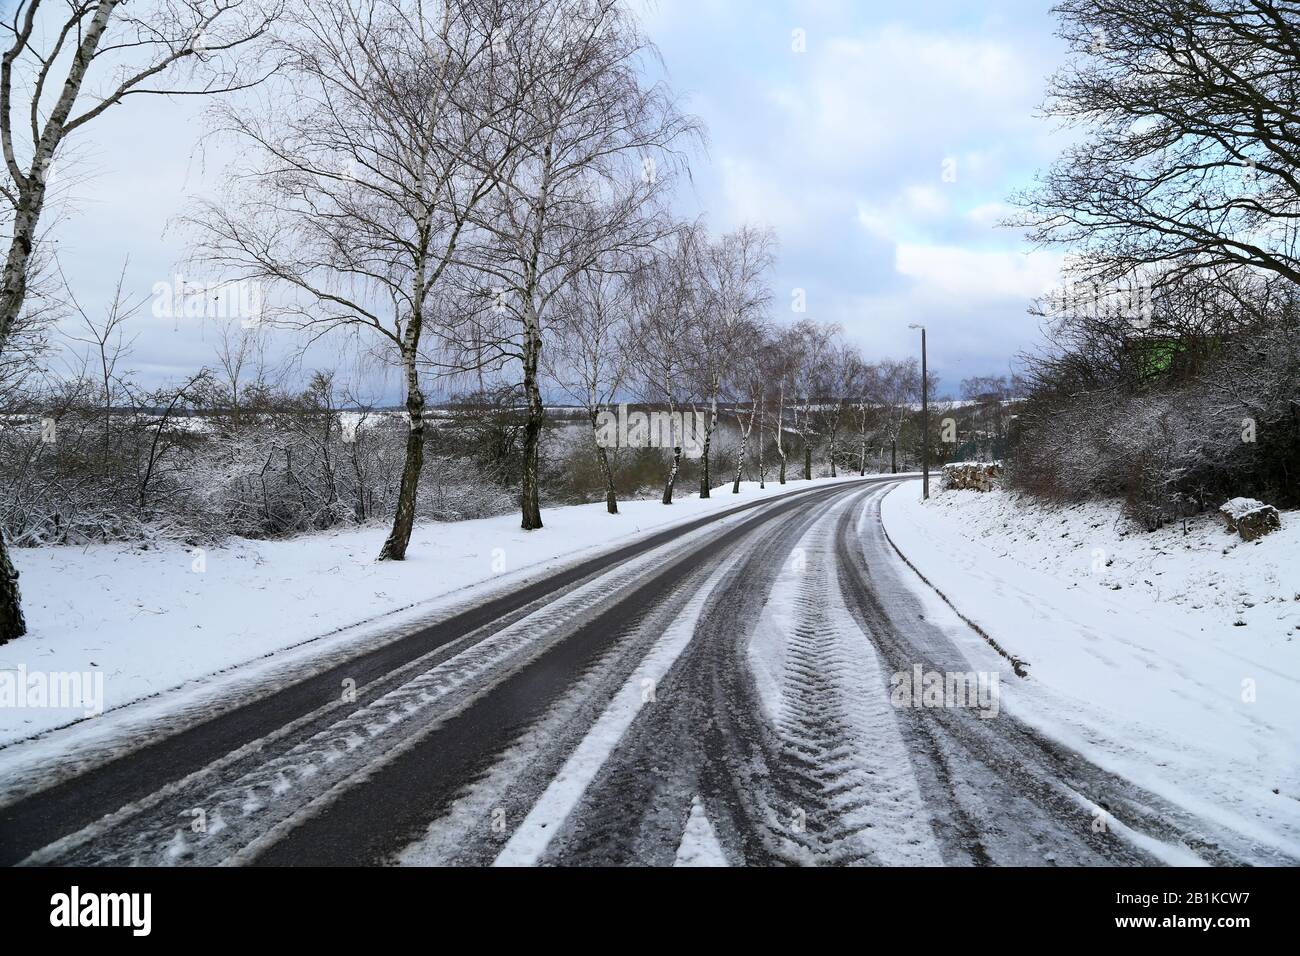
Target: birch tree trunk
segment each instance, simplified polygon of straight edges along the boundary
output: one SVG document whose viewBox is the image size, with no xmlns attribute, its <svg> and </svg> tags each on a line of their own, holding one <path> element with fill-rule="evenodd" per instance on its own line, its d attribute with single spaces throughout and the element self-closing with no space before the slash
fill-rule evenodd
<svg viewBox="0 0 1300 956">
<path fill-rule="evenodd" d="M 736 470 L 734 475 L 732 493 L 739 494 L 744 462 L 747 451 L 747 434 L 742 432 Z"/>
<path fill-rule="evenodd" d="M 26 625 L 21 605 L 18 581 L 19 574 L 10 559 L 2 532 L 0 534 L 0 644 L 21 636 L 26 633 Z"/>
<path fill-rule="evenodd" d="M 607 513 L 612 514 L 618 514 L 616 491 L 615 485 L 608 459 L 607 450 L 601 446 L 599 450 L 599 457 L 606 480 L 606 495 Z"/>
<path fill-rule="evenodd" d="M 521 527 L 525 530 L 537 530 L 543 527 L 540 511 L 539 490 L 539 457 L 540 437 L 544 419 L 544 409 L 539 386 L 538 369 L 542 346 L 542 339 L 539 319 L 530 293 L 524 304 L 524 321 L 523 382 L 527 403 L 524 456 L 521 495 Z"/>
<path fill-rule="evenodd" d="M 710 453 L 711 437 L 717 424 L 717 396 L 715 390 L 711 403 L 709 423 L 706 429 L 702 452 L 702 465 L 700 489 L 700 498 L 709 498 L 711 494 Z"/>
<path fill-rule="evenodd" d="M 733 494 L 739 494 L 742 475 L 747 449 L 748 438 L 753 426 L 754 418 L 757 407 L 756 404 L 751 411 L 747 425 L 742 425 L 738 415 L 738 423 L 741 433 L 741 441 L 732 491 Z"/>
<path fill-rule="evenodd" d="M 783 430 L 784 388 L 783 383 L 779 390 L 778 403 L 778 420 L 776 432 L 776 449 L 780 460 L 779 471 L 779 484 L 783 486 L 786 482 L 786 473 L 787 455 L 783 445 Z"/>
<path fill-rule="evenodd" d="M 745 432 L 741 432 L 740 437 L 740 453 L 736 458 L 736 477 L 732 481 L 732 494 L 740 494 L 740 480 L 741 472 L 745 470 L 745 446 L 749 444 L 749 436 Z"/>
<path fill-rule="evenodd" d="M 609 463 L 607 449 L 599 443 L 598 436 L 597 414 L 593 411 L 590 415 L 593 434 L 593 439 L 606 484 L 606 496 L 607 512 L 612 515 L 618 513 L 615 485 L 611 467 Z"/>
<path fill-rule="evenodd" d="M 4 537 L 4 532 L 0 528 L 0 646 L 27 633 L 26 623 L 21 604 L 21 592 L 18 582 L 19 574 L 10 559 Z"/>
<path fill-rule="evenodd" d="M 422 469 L 424 446 L 424 414 L 425 400 L 419 385 L 415 347 L 403 347 L 402 359 L 407 389 L 406 407 L 409 427 L 404 465 L 399 488 L 399 497 L 392 529 L 381 550 L 378 560 L 404 560 L 413 526 L 417 505 L 418 483 Z M 418 335 L 418 319 L 413 318 L 406 331 L 406 342 L 411 343 Z"/>
<path fill-rule="evenodd" d="M 682 451 L 681 445 L 674 448 L 674 454 L 662 498 L 662 503 L 666 505 L 672 504 L 673 493 L 676 479 L 679 469 Z"/>
<path fill-rule="evenodd" d="M 669 473 L 662 498 L 662 504 L 671 505 L 676 480 L 679 470 L 683 447 L 677 443 L 674 447 L 674 453 Z M 670 367 L 665 366 L 663 377 L 663 388 L 664 394 L 667 398 L 669 417 L 671 422 L 676 409 L 673 399 L 673 391 L 674 377 Z"/>
</svg>

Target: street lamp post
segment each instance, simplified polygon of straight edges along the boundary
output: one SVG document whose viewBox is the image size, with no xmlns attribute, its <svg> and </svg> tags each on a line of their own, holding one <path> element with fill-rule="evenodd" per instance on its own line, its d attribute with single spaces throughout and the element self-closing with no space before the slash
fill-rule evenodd
<svg viewBox="0 0 1300 956">
<path fill-rule="evenodd" d="M 921 357 L 922 391 L 923 460 L 923 499 L 929 499 L 929 465 L 928 442 L 929 437 L 928 420 L 928 385 L 926 343 L 926 328 L 922 325 L 913 322 L 909 328 L 921 330 Z"/>
</svg>

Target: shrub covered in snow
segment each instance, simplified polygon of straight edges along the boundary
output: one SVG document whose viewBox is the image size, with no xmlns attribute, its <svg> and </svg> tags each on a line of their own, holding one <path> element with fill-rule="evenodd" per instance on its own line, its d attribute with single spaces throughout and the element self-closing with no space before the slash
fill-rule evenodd
<svg viewBox="0 0 1300 956">
<path fill-rule="evenodd" d="M 159 391 L 134 410 L 105 406 L 93 383 L 75 380 L 60 391 L 31 396 L 16 413 L 0 418 L 0 526 L 17 546 L 149 538 L 218 540 L 223 537 L 272 538 L 341 526 L 393 520 L 408 430 L 403 415 L 383 409 L 337 413 L 329 376 L 317 375 L 310 388 L 297 395 L 251 391 L 237 405 L 209 379 L 198 377 L 179 387 Z M 503 459 L 518 442 L 510 428 L 483 430 L 454 415 L 427 428 L 425 460 L 417 503 L 420 517 L 441 520 L 484 517 L 510 510 L 518 503 Z"/>
<path fill-rule="evenodd" d="M 1018 489 L 1056 499 L 1122 498 L 1129 516 L 1151 530 L 1172 519 L 1212 508 L 1215 502 L 1245 491 L 1285 507 L 1300 506 L 1300 489 L 1293 477 L 1300 469 L 1300 301 L 1288 291 L 1260 290 L 1259 321 L 1242 306 L 1191 302 L 1177 323 L 1178 302 L 1156 304 L 1169 310 L 1168 333 L 1137 335 L 1091 316 L 1058 323 L 1057 333 L 1067 348 L 1065 353 L 1037 361 L 1032 391 L 1017 420 L 1008 461 L 1008 480 Z"/>
</svg>

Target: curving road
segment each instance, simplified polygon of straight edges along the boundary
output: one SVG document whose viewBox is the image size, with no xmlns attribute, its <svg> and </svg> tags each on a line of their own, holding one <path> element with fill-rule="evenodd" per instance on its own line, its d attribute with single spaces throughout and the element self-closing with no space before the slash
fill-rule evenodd
<svg viewBox="0 0 1300 956">
<path fill-rule="evenodd" d="M 1003 710 L 956 706 L 899 707 L 890 701 L 893 675 L 973 670 L 946 632 L 928 621 L 912 575 L 883 533 L 878 502 L 896 480 L 871 479 L 814 489 L 673 529 L 448 618 L 393 643 L 0 807 L 0 862 L 50 864 L 779 864 L 1151 864 L 1155 845 L 1179 846 L 1214 864 L 1286 862 L 1104 771 Z M 339 699 L 343 681 L 353 681 L 357 694 Z M 1008 664 L 998 679 L 1018 681 Z"/>
</svg>

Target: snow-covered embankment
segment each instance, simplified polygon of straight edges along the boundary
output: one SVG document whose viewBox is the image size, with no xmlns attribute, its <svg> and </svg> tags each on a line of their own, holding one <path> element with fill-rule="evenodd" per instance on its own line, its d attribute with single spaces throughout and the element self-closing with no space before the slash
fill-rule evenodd
<svg viewBox="0 0 1300 956">
<path fill-rule="evenodd" d="M 919 482 L 908 482 L 886 496 L 881 515 L 892 542 L 954 607 L 1013 655 L 1028 662 L 1028 677 L 1003 688 L 1005 705 L 1100 764 L 1200 814 L 1214 817 L 1248 836 L 1300 852 L 1300 520 L 1300 513 L 1283 513 L 1281 530 L 1249 544 L 1228 533 L 1213 513 L 1151 534 L 1130 528 L 1111 504 L 1091 504 L 1059 508 L 1037 504 L 1007 492 L 941 491 L 922 503 Z M 994 654 L 927 588 L 934 619 L 946 621 L 975 661 Z"/>
</svg>

